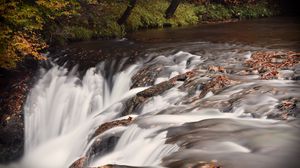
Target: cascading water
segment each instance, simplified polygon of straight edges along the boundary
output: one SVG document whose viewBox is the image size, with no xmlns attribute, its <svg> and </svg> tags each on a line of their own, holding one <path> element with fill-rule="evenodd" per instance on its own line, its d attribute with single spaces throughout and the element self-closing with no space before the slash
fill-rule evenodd
<svg viewBox="0 0 300 168">
<path fill-rule="evenodd" d="M 107 82 L 101 74 L 100 70 L 102 65 L 97 68 L 92 68 L 87 71 L 82 80 L 77 77 L 72 70 L 69 74 L 66 69 L 61 67 L 55 66 L 45 73 L 32 90 L 25 106 L 25 156 L 23 160 L 23 166 L 32 167 L 67 167 L 73 160 L 82 155 L 88 143 L 88 137 L 95 127 L 118 116 L 118 110 L 120 107 L 119 101 L 124 98 L 131 96 L 143 89 L 141 88 L 130 90 L 130 79 L 136 69 L 136 65 L 132 66 L 125 70 L 114 75 L 114 80 L 112 84 L 112 90 L 109 89 Z"/>
<path fill-rule="evenodd" d="M 242 69 L 241 62 L 249 58 L 252 52 L 260 49 L 247 46 L 223 44 L 215 44 L 202 42 L 179 46 L 181 49 L 190 52 L 178 51 L 180 52 L 169 51 L 152 55 L 146 61 L 137 63 L 115 73 L 104 77 L 105 63 L 87 70 L 83 78 L 79 78 L 75 69 L 69 72 L 66 68 L 55 65 L 50 69 L 42 73 L 41 77 L 29 94 L 25 107 L 25 154 L 21 162 L 11 167 L 38 168 L 60 168 L 67 167 L 81 157 L 86 156 L 95 140 L 103 141 L 108 137 L 114 137 L 118 139 L 116 143 L 112 143 L 108 152 L 92 154 L 88 160 L 87 166 L 94 167 L 111 164 L 146 167 L 183 167 L 193 162 L 217 160 L 230 167 L 262 167 L 266 165 L 276 167 L 282 167 L 281 158 L 289 153 L 298 153 L 292 147 L 300 138 L 297 134 L 297 123 L 286 123 L 271 119 L 264 119 L 279 105 L 279 100 L 289 96 L 296 97 L 299 90 L 299 84 L 291 80 L 281 80 L 261 81 L 256 74 L 244 76 L 238 74 Z M 174 87 L 162 93 L 145 100 L 134 112 L 134 121 L 128 127 L 120 126 L 110 129 L 99 135 L 92 137 L 96 129 L 102 124 L 115 120 L 128 117 L 121 115 L 131 97 L 152 86 L 132 88 L 131 78 L 146 66 L 157 66 L 158 75 L 148 75 L 154 78 L 153 84 L 158 84 L 171 80 Z M 203 84 L 212 78 L 202 66 L 216 64 L 232 69 L 233 73 L 229 74 L 233 79 L 240 79 L 234 85 L 214 93 L 210 90 L 203 98 L 193 99 L 204 91 Z M 187 83 L 181 79 L 174 82 L 172 78 L 197 68 L 200 73 L 196 82 Z M 193 86 L 193 90 L 182 86 Z M 281 95 L 282 91 L 287 95 Z"/>
<path fill-rule="evenodd" d="M 176 145 L 169 144 L 165 144 L 165 140 L 167 132 L 163 132 L 153 135 L 157 129 L 142 129 L 135 125 L 132 125 L 124 132 L 115 148 L 113 152 L 103 157 L 91 164 L 91 166 L 96 166 L 110 164 L 126 165 L 137 166 L 155 166 L 157 167 L 160 163 L 160 159 L 164 157 L 173 152 L 177 151 L 179 147 Z M 130 156 L 128 157 L 129 152 Z"/>
</svg>

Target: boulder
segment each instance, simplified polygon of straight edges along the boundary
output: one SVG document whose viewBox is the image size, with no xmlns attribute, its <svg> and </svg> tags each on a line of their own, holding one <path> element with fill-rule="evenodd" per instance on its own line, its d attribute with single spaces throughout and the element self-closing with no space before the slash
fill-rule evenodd
<svg viewBox="0 0 300 168">
<path fill-rule="evenodd" d="M 101 134 L 106 131 L 114 127 L 121 126 L 127 126 L 132 123 L 133 120 L 132 117 L 128 117 L 127 119 L 118 120 L 105 123 L 98 127 L 95 132 L 93 136 L 91 137 L 94 137 Z"/>
<path fill-rule="evenodd" d="M 88 158 L 84 157 L 82 157 L 80 158 L 73 163 L 72 162 L 71 166 L 68 167 L 70 168 L 82 168 L 86 167 L 86 159 Z"/>
<path fill-rule="evenodd" d="M 176 85 L 176 81 L 184 81 L 190 78 L 194 73 L 191 71 L 190 71 L 183 74 L 178 75 L 174 77 L 167 81 L 162 82 L 151 87 L 145 90 L 138 93 L 134 97 L 130 99 L 125 102 L 125 107 L 122 113 L 122 116 L 125 116 L 130 114 L 136 111 L 144 102 L 150 98 L 161 94 L 170 89 Z"/>
<path fill-rule="evenodd" d="M 229 86 L 232 82 L 227 76 L 223 75 L 218 75 L 220 76 L 216 76 L 211 79 L 208 83 L 204 84 L 202 91 L 199 96 L 200 99 L 204 97 L 205 97 L 205 95 L 209 92 L 211 92 L 215 94 L 216 93 L 225 87 Z"/>
<path fill-rule="evenodd" d="M 138 71 L 132 78 L 132 84 L 131 88 L 142 87 L 150 86 L 153 85 L 158 75 L 161 71 L 163 69 L 163 65 L 159 65 L 161 64 L 157 65 L 151 65 L 144 68 Z"/>
</svg>

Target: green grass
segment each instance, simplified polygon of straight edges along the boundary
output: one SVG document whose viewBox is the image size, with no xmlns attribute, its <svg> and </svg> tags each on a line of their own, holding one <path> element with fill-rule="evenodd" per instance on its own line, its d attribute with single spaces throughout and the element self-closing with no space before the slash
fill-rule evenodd
<svg viewBox="0 0 300 168">
<path fill-rule="evenodd" d="M 63 35 L 65 39 L 74 40 L 87 40 L 91 39 L 91 38 L 93 34 L 94 33 L 90 30 L 83 27 L 69 26 L 68 26 L 64 28 Z"/>
<path fill-rule="evenodd" d="M 184 3 L 179 5 L 179 6 L 174 15 L 171 19 L 167 19 L 164 17 L 166 9 L 168 8 L 169 3 L 168 1 L 160 0 L 153 0 L 151 3 L 147 1 L 140 1 L 137 5 L 133 10 L 125 26 L 126 30 L 132 31 L 144 28 L 160 28 L 166 26 L 170 27 L 168 26 L 174 27 L 194 24 L 198 23 L 198 18 L 195 11 L 195 6 L 191 4 Z"/>
<path fill-rule="evenodd" d="M 198 12 L 196 12 L 199 19 L 199 21 L 213 21 L 226 20 L 231 18 L 232 16 L 232 15 L 229 9 L 224 6 L 220 4 L 209 4 L 206 6 L 197 6 L 196 11 Z"/>
<path fill-rule="evenodd" d="M 227 20 L 233 18 L 247 19 L 270 16 L 275 14 L 266 3 L 259 3 L 251 5 L 247 4 L 243 5 L 226 7 L 226 6 L 219 4 L 197 5 L 184 2 L 179 5 L 173 17 L 169 19 L 164 18 L 165 12 L 169 5 L 169 1 L 165 0 L 148 0 L 138 1 L 138 2 L 132 12 L 125 25 L 121 26 L 116 23 L 118 19 L 123 13 L 127 6 L 126 1 L 112 0 L 103 0 L 101 6 L 94 5 L 90 6 L 82 6 L 78 16 L 73 18 L 68 24 L 63 25 L 63 30 L 67 32 L 63 34 L 65 39 L 69 41 L 78 40 L 84 40 L 94 38 L 109 38 L 122 37 L 126 35 L 126 32 L 136 31 L 141 29 L 184 26 L 189 25 L 194 25 L 202 22 L 203 21 L 218 21 Z"/>
<path fill-rule="evenodd" d="M 233 15 L 238 17 L 241 19 L 249 19 L 262 17 L 266 17 L 274 15 L 277 15 L 278 13 L 279 12 L 274 9 L 270 8 L 267 3 L 265 3 L 261 2 L 261 3 L 246 5 L 234 6 L 230 8 L 231 12 Z"/>
</svg>

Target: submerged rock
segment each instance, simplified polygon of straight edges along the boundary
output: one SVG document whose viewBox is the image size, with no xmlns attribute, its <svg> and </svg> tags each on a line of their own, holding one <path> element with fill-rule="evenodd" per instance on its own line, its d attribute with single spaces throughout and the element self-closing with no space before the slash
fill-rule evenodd
<svg viewBox="0 0 300 168">
<path fill-rule="evenodd" d="M 191 167 L 192 168 L 223 168 L 221 166 L 216 163 L 217 162 L 211 161 L 213 162 L 201 162 L 196 164 Z"/>
<path fill-rule="evenodd" d="M 209 82 L 205 84 L 202 91 L 199 96 L 200 99 L 204 97 L 210 92 L 214 93 L 214 94 L 216 93 L 225 87 L 229 86 L 232 82 L 227 76 L 221 75 L 219 76 L 217 76 L 213 78 Z"/>
<path fill-rule="evenodd" d="M 111 134 L 113 135 L 103 136 L 99 137 L 95 139 L 95 140 L 89 149 L 86 155 L 88 157 L 88 161 L 92 159 L 93 157 L 97 156 L 102 155 L 111 151 L 117 143 L 121 135 L 119 134 Z M 133 120 L 132 117 L 128 117 L 128 119 L 125 119 L 108 122 L 103 124 L 97 128 L 95 132 L 91 137 L 91 139 L 99 135 L 100 135 L 106 131 L 115 127 L 123 126 L 127 126 L 132 123 Z"/>
<path fill-rule="evenodd" d="M 82 157 L 77 160 L 72 164 L 70 164 L 72 165 L 68 167 L 70 168 L 83 168 L 87 166 L 86 163 L 86 159 L 88 158 L 84 157 Z"/>
<path fill-rule="evenodd" d="M 151 87 L 145 90 L 138 93 L 134 97 L 130 99 L 125 102 L 125 108 L 122 113 L 122 116 L 124 116 L 132 113 L 136 111 L 144 102 L 150 98 L 161 94 L 170 89 L 176 85 L 176 81 L 184 81 L 192 76 L 193 72 L 190 71 L 183 74 L 178 75 L 174 77 L 167 81 L 162 82 Z"/>
<path fill-rule="evenodd" d="M 80 158 L 73 163 L 69 168 L 142 168 L 142 167 L 129 166 L 123 165 L 115 165 L 111 164 L 97 167 L 89 167 L 86 162 L 86 157 L 81 157 L 83 158 Z M 148 167 L 144 167 L 143 165 L 143 168 L 147 168 Z M 208 167 L 211 168 L 216 168 L 214 167 Z"/>
<path fill-rule="evenodd" d="M 115 165 L 109 164 L 111 165 L 107 165 L 98 167 L 88 167 L 91 168 L 141 168 L 141 167 L 130 166 L 122 165 Z M 148 168 L 146 167 L 142 166 L 144 167 L 143 168 Z"/>
<path fill-rule="evenodd" d="M 277 110 L 275 110 L 271 113 L 267 115 L 268 118 L 273 119 L 286 120 L 292 117 L 294 118 L 299 117 L 300 112 L 299 105 L 297 105 L 300 101 L 298 99 L 294 98 L 287 98 L 289 99 L 284 99 L 280 101 L 278 105 L 276 106 Z"/>
<path fill-rule="evenodd" d="M 218 162 L 214 160 L 210 162 L 202 161 L 200 161 L 196 163 L 191 163 L 184 165 L 180 166 L 183 168 L 222 168 L 222 166 L 221 166 L 217 163 Z M 178 162 L 179 163 L 175 162 L 170 165 L 167 166 L 169 167 L 177 167 L 181 164 Z"/>
<path fill-rule="evenodd" d="M 101 134 L 109 129 L 114 128 L 112 127 L 123 126 L 127 126 L 132 123 L 133 120 L 132 117 L 128 117 L 128 119 L 125 119 L 113 121 L 105 123 L 98 127 L 95 132 L 93 136 L 91 137 L 93 137 L 97 136 Z"/>
<path fill-rule="evenodd" d="M 112 151 L 114 151 L 113 150 L 121 136 L 121 134 L 122 132 L 118 133 L 116 133 L 109 135 L 102 136 L 96 139 L 91 146 L 87 152 L 86 156 L 87 158 L 87 162 L 89 162 L 95 158 L 97 157 L 98 158 Z"/>
<path fill-rule="evenodd" d="M 141 92 L 137 93 L 134 97 L 130 99 L 125 102 L 125 108 L 122 113 L 122 117 L 123 116 L 133 113 L 141 105 L 148 99 L 154 96 L 158 95 L 175 86 L 175 83 L 172 81 L 167 81 L 160 83 L 149 88 Z"/>
<path fill-rule="evenodd" d="M 132 84 L 131 88 L 140 87 L 150 86 L 153 85 L 158 75 L 162 70 L 163 69 L 163 65 L 159 65 L 161 64 L 157 65 L 151 65 L 144 68 L 137 72 L 132 78 Z"/>
<path fill-rule="evenodd" d="M 87 152 L 86 156 L 80 158 L 74 162 L 73 162 L 69 168 L 83 168 L 88 166 L 88 163 L 93 157 L 98 156 L 111 151 L 114 147 L 118 141 L 121 135 L 117 135 L 112 135 L 106 136 L 99 138 L 97 138 L 93 143 Z M 91 139 L 95 137 L 112 128 L 120 126 L 127 126 L 132 123 L 133 120 L 131 116 L 126 119 L 118 120 L 105 123 L 98 127 L 95 132 L 91 137 Z"/>
</svg>

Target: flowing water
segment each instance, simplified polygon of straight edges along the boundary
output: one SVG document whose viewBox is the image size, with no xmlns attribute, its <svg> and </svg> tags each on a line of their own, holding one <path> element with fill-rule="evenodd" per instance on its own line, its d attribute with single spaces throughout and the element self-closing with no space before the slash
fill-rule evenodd
<svg viewBox="0 0 300 168">
<path fill-rule="evenodd" d="M 154 31 L 145 32 L 129 35 L 137 41 L 131 42 L 127 40 L 114 43 L 116 48 L 123 46 L 123 51 L 127 48 L 138 48 L 138 56 L 133 59 L 128 59 L 127 55 L 100 62 L 96 65 L 91 67 L 86 63 L 84 70 L 70 64 L 61 65 L 62 59 L 53 59 L 48 67 L 40 70 L 38 80 L 28 96 L 24 109 L 25 117 L 25 155 L 18 163 L 11 164 L 10 167 L 39 168 L 61 168 L 70 166 L 76 160 L 84 156 L 88 156 L 87 166 L 94 167 L 111 164 L 146 167 L 187 167 L 202 161 L 208 162 L 215 160 L 224 167 L 299 167 L 298 159 L 300 155 L 298 148 L 300 140 L 299 128 L 300 124 L 297 116 L 289 116 L 287 120 L 272 119 L 267 116 L 279 114 L 278 106 L 282 100 L 292 97 L 299 99 L 300 84 L 298 80 L 285 79 L 271 80 L 260 80 L 258 74 L 242 75 L 244 61 L 250 58 L 251 54 L 257 51 L 298 49 L 300 39 L 289 35 L 285 36 L 285 32 L 298 31 L 298 29 L 285 29 L 273 30 L 273 27 L 278 27 L 282 24 L 294 24 L 294 22 L 285 22 L 280 20 L 266 22 L 267 27 L 261 27 L 261 21 L 256 22 L 237 23 L 200 28 L 169 30 L 164 32 Z M 195 69 L 200 72 L 198 79 L 201 83 L 195 83 L 192 90 L 187 87 L 183 89 L 184 81 L 177 81 L 172 88 L 158 95 L 151 97 L 144 102 L 129 115 L 134 119 L 130 125 L 114 127 L 95 137 L 91 136 L 101 124 L 129 117 L 122 115 L 128 100 L 140 92 L 156 84 L 167 81 L 178 74 L 182 74 Z M 237 82 L 216 93 L 208 92 L 203 98 L 193 99 L 203 91 L 202 84 L 212 78 L 206 70 L 208 65 L 216 65 L 225 67 L 228 76 Z M 142 68 L 155 66 L 159 69 L 158 73 L 153 73 L 154 84 L 139 87 L 133 87 L 133 78 Z M 253 41 L 252 34 L 240 32 L 245 41 L 231 38 L 237 37 L 233 33 L 251 25 L 259 30 L 252 31 L 270 32 L 275 31 L 274 35 L 266 35 Z M 89 152 L 95 141 L 103 142 L 102 148 L 93 153 Z M 300 75 L 299 65 L 291 74 Z M 93 43 L 93 48 L 97 48 L 99 43 Z M 168 41 L 170 37 L 176 38 L 172 42 Z M 207 36 L 216 33 L 211 39 Z M 299 102 L 295 110 L 298 112 Z M 195 36 L 197 33 L 204 37 Z M 182 38 L 181 33 L 187 37 Z M 219 34 L 223 32 L 225 37 Z"/>
</svg>

